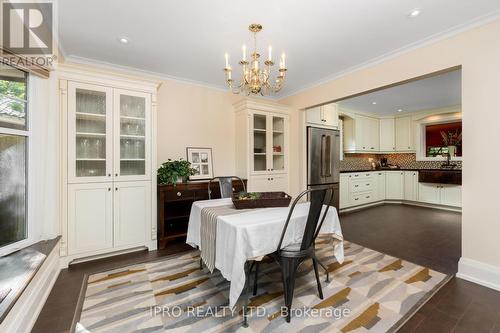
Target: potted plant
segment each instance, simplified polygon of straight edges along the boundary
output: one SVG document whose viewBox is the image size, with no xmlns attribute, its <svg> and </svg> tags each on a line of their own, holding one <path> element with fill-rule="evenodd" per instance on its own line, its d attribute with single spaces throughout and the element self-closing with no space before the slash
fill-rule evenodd
<svg viewBox="0 0 500 333">
<path fill-rule="evenodd" d="M 446 132 L 442 131 L 440 133 L 442 137 L 444 145 L 448 147 L 448 152 L 449 156 L 456 156 L 457 146 L 461 145 L 462 137 L 462 133 L 457 129 L 458 130 Z"/>
<path fill-rule="evenodd" d="M 187 182 L 190 176 L 195 175 L 195 169 L 191 168 L 191 162 L 182 159 L 171 161 L 173 160 L 169 159 L 162 164 L 157 173 L 158 183 L 160 184 L 175 185 L 179 182 Z"/>
</svg>

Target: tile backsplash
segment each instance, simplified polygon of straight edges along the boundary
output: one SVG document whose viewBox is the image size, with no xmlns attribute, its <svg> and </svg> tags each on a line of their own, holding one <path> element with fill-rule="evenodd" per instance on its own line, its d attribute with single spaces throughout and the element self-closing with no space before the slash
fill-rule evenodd
<svg viewBox="0 0 500 333">
<path fill-rule="evenodd" d="M 401 153 L 397 154 L 344 154 L 344 160 L 340 161 L 340 171 L 371 169 L 371 163 L 368 158 L 372 158 L 374 162 L 380 161 L 380 158 L 384 157 L 388 159 L 388 163 L 393 164 L 405 169 L 439 169 L 443 161 L 416 161 L 416 153 Z M 457 170 L 462 168 L 462 161 L 454 161 L 451 163 L 457 163 Z"/>
</svg>

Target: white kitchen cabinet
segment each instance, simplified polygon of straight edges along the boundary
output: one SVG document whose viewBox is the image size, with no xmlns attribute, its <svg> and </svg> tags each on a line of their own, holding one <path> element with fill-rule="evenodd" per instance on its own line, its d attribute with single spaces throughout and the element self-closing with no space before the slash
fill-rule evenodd
<svg viewBox="0 0 500 333">
<path fill-rule="evenodd" d="M 84 253 L 99 250 L 111 249 L 113 245 L 113 199 L 112 182 L 104 183 L 70 184 L 68 188 L 67 210 L 68 214 L 67 228 L 68 250 L 68 254 Z"/>
<path fill-rule="evenodd" d="M 312 108 L 306 110 L 306 120 L 308 124 L 313 125 L 317 125 L 322 127 L 325 126 L 335 128 L 339 128 L 339 118 L 338 105 L 334 103 L 330 103 L 322 106 Z"/>
<path fill-rule="evenodd" d="M 342 209 L 350 206 L 350 191 L 349 186 L 350 188 L 349 179 L 352 177 L 348 174 L 340 174 L 340 186 L 339 184 L 340 192 L 340 199 L 339 197 L 340 204 L 339 202 L 340 209 Z"/>
<path fill-rule="evenodd" d="M 413 136 L 413 131 L 412 120 L 411 116 L 404 116 L 400 117 L 395 117 L 395 143 L 396 151 L 401 152 L 407 151 L 411 151 L 415 150 Z"/>
<path fill-rule="evenodd" d="M 402 200 L 404 197 L 404 171 L 386 171 L 386 199 L 391 200 Z"/>
<path fill-rule="evenodd" d="M 419 194 L 418 192 L 419 201 L 434 204 L 444 205 L 456 207 L 461 207 L 461 185 L 432 184 L 434 183 L 419 183 Z"/>
<path fill-rule="evenodd" d="M 439 184 L 427 183 L 419 183 L 418 186 L 418 201 L 427 203 L 436 204 L 440 204 L 441 202 L 441 185 Z"/>
<path fill-rule="evenodd" d="M 151 183 L 147 181 L 139 181 L 137 182 L 119 182 L 114 184 L 114 192 L 113 197 L 114 205 L 113 209 L 114 217 L 114 245 L 119 246 L 139 244 L 147 240 L 150 234 L 150 228 L 151 214 Z"/>
<path fill-rule="evenodd" d="M 344 126 L 344 150 L 347 152 L 370 152 L 374 153 L 379 152 L 380 146 L 379 120 L 378 119 L 361 115 L 355 115 L 355 118 L 345 117 L 343 122 Z"/>
<path fill-rule="evenodd" d="M 67 92 L 68 148 L 68 183 L 106 182 L 112 180 L 113 150 L 113 97 L 112 88 L 98 85 L 76 82 L 67 82 Z"/>
<path fill-rule="evenodd" d="M 375 184 L 376 191 L 375 196 L 376 194 L 375 200 L 379 201 L 387 199 L 386 198 L 386 172 L 375 172 Z"/>
<path fill-rule="evenodd" d="M 156 149 L 152 149 L 156 137 L 154 124 L 157 83 L 136 80 L 116 81 L 116 77 L 90 72 L 83 73 L 63 68 L 60 73 L 59 89 L 62 120 L 61 124 L 63 136 L 61 151 L 65 162 L 62 174 L 64 222 L 61 227 L 60 256 L 66 264 L 75 259 L 119 251 L 141 246 L 151 249 L 156 249 L 156 177 L 152 169 L 156 162 Z"/>
<path fill-rule="evenodd" d="M 379 146 L 381 152 L 393 152 L 396 150 L 395 143 L 395 118 L 381 118 L 380 121 L 380 148 Z"/>
<path fill-rule="evenodd" d="M 404 171 L 404 200 L 412 201 L 416 201 L 418 198 L 418 171 Z"/>
<path fill-rule="evenodd" d="M 457 185 L 442 185 L 441 188 L 441 204 L 451 206 L 457 207 L 461 207 L 462 203 L 461 186 Z"/>
<path fill-rule="evenodd" d="M 288 182 L 289 122 L 288 109 L 275 103 L 255 101 L 244 99 L 234 105 L 236 115 L 235 119 L 236 125 L 236 176 L 248 179 L 248 188 L 252 191 L 288 191 Z"/>
<path fill-rule="evenodd" d="M 248 190 L 251 192 L 260 192 L 279 191 L 288 192 L 288 182 L 287 175 L 271 174 L 273 175 L 265 175 L 251 176 L 248 183 Z"/>
<path fill-rule="evenodd" d="M 113 116 L 114 122 L 114 149 L 113 153 L 114 159 L 114 181 L 123 181 L 146 180 L 151 179 L 151 174 L 150 170 L 151 166 L 151 94 L 128 90 L 118 89 L 114 89 L 114 112 Z"/>
</svg>

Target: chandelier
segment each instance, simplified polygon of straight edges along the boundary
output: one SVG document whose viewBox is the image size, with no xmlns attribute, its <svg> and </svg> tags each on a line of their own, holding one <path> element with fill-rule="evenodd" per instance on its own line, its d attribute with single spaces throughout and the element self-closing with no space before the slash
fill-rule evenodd
<svg viewBox="0 0 500 333">
<path fill-rule="evenodd" d="M 276 78 L 274 82 L 270 82 L 271 72 L 274 63 L 272 59 L 272 47 L 269 46 L 267 59 L 261 68 L 260 59 L 260 55 L 257 51 L 256 34 L 262 30 L 262 25 L 258 24 L 251 24 L 248 29 L 253 33 L 254 41 L 254 52 L 250 54 L 250 60 L 248 61 L 246 56 L 246 44 L 242 48 L 242 60 L 238 62 L 242 69 L 242 74 L 241 83 L 236 85 L 232 77 L 232 69 L 229 63 L 229 55 L 225 52 L 225 66 L 224 70 L 227 84 L 230 89 L 236 94 L 240 93 L 265 95 L 263 93 L 276 92 L 281 90 L 285 81 L 285 75 L 287 70 L 285 64 L 285 54 L 282 53 Z"/>
</svg>

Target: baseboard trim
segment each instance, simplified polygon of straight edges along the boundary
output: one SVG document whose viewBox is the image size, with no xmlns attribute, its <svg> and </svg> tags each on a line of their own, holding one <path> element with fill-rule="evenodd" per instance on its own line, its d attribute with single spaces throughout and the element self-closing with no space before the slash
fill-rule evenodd
<svg viewBox="0 0 500 333">
<path fill-rule="evenodd" d="M 459 261 L 457 277 L 492 289 L 500 291 L 500 267 L 495 266 L 481 262 L 475 260 L 462 257 Z"/>
<path fill-rule="evenodd" d="M 461 207 L 446 206 L 414 201 L 400 200 L 383 200 L 381 201 L 373 202 L 357 206 L 348 207 L 340 209 L 339 213 L 351 212 L 375 206 L 386 204 L 399 204 L 415 206 L 430 208 L 449 211 L 458 212 L 462 212 Z"/>
<path fill-rule="evenodd" d="M 14 305 L 0 326 L 0 332 L 9 332 L 30 333 L 58 277 L 60 271 L 59 264 L 59 254 L 58 252 L 59 246 L 55 246 L 45 260 L 35 275 Z"/>
</svg>

